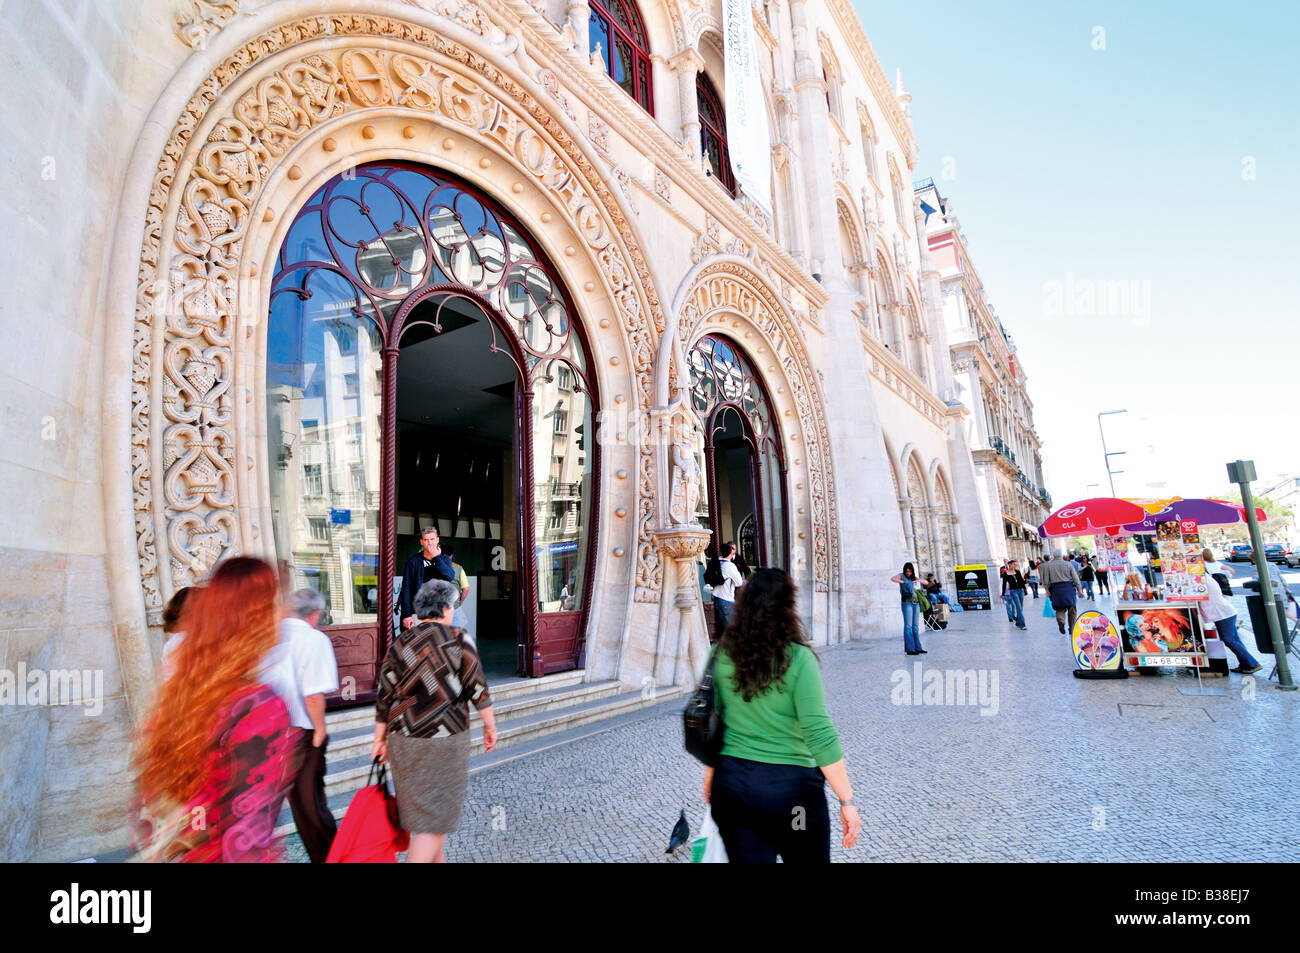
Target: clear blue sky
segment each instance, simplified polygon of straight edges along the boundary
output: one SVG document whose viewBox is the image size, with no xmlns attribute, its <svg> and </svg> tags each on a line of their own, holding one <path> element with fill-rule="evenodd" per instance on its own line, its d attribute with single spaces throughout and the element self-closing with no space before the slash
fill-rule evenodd
<svg viewBox="0 0 1300 953">
<path fill-rule="evenodd" d="M 1129 414 L 1104 418 L 1109 449 L 1127 451 L 1113 462 L 1117 495 L 1215 495 L 1229 491 L 1224 462 L 1254 458 L 1262 486 L 1278 474 L 1300 472 L 1300 243 L 1294 222 L 1300 181 L 1300 2 L 1263 3 L 1234 8 L 1208 3 L 1088 3 L 925 0 L 906 4 L 856 0 L 855 6 L 891 82 L 898 67 L 910 92 L 919 152 L 916 179 L 931 177 L 953 203 L 987 293 L 1019 349 L 1044 446 L 1046 484 L 1056 504 L 1107 491 L 1096 413 L 1127 407 Z M 1050 281 L 1064 286 L 1070 273 L 1076 282 L 1134 282 L 1139 295 L 1149 286 L 1149 307 L 1122 315 L 1053 313 Z M 1105 51 L 1093 50 L 1094 27 L 1104 27 Z M 1243 180 L 1243 158 L 1252 156 L 1256 178 Z M 955 178 L 943 179 L 945 156 L 955 159 Z"/>
</svg>

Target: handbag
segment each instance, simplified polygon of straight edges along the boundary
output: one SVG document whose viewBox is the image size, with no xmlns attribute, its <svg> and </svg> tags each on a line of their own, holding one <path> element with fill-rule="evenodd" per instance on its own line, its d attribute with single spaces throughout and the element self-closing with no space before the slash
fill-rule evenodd
<svg viewBox="0 0 1300 953">
<path fill-rule="evenodd" d="M 407 849 L 409 845 L 409 834 L 400 827 L 398 815 L 397 803 L 387 784 L 386 766 L 376 758 L 372 763 L 366 786 L 356 793 L 350 803 L 327 856 L 326 863 L 396 863 L 396 854 Z M 378 782 L 370 784 L 378 766 Z"/>
<path fill-rule="evenodd" d="M 708 767 L 716 767 L 723 744 L 724 730 L 721 714 L 717 707 L 714 674 L 717 657 L 717 648 L 715 647 L 700 682 L 690 697 L 683 712 L 685 750 Z"/>
</svg>

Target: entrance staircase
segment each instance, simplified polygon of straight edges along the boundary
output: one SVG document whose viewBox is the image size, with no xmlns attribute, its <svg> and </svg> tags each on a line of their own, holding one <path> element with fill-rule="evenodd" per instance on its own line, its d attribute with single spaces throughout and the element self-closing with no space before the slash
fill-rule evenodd
<svg viewBox="0 0 1300 953">
<path fill-rule="evenodd" d="M 584 682 L 581 670 L 530 679 L 516 679 L 489 685 L 498 729 L 498 743 L 492 753 L 484 753 L 481 720 L 471 705 L 471 775 L 517 758 L 533 755 L 633 721 L 682 707 L 688 690 L 678 686 L 659 687 L 651 691 L 630 691 L 618 681 Z M 326 793 L 330 809 L 340 819 L 353 793 L 365 785 L 370 768 L 374 734 L 374 706 L 331 712 L 326 717 L 329 739 L 327 755 Z M 287 805 L 279 818 L 278 835 L 295 831 Z"/>
</svg>

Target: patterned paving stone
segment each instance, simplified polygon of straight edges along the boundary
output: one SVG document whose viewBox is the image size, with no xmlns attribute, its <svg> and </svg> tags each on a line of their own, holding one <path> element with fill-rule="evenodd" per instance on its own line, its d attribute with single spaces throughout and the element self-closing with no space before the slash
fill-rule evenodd
<svg viewBox="0 0 1300 953">
<path fill-rule="evenodd" d="M 856 848 L 844 852 L 833 835 L 832 858 L 838 861 L 1255 861 L 1297 860 L 1300 752 L 1293 740 L 1300 725 L 1300 693 L 1281 693 L 1261 678 L 1205 679 L 1224 696 L 1187 696 L 1178 691 L 1196 679 L 1171 673 L 1116 681 L 1075 680 L 1069 645 L 1031 601 L 1029 632 L 1018 632 L 999 612 L 957 614 L 947 631 L 925 635 L 926 654 L 918 665 L 902 653 L 901 638 L 820 649 L 830 711 L 839 730 L 865 829 Z M 653 717 L 472 776 L 460 829 L 447 841 L 451 861 L 686 862 L 688 850 L 665 856 L 669 833 L 683 808 L 694 833 L 704 813 L 700 767 L 683 752 L 677 705 Z M 961 704 L 898 704 L 899 686 L 918 672 L 972 672 L 996 693 Z M 296 837 L 289 838 L 290 857 L 304 859 Z"/>
</svg>

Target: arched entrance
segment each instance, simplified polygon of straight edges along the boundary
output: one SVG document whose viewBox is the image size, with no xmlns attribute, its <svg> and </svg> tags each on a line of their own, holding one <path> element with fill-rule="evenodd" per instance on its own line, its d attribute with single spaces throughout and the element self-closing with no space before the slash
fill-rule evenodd
<svg viewBox="0 0 1300 953">
<path fill-rule="evenodd" d="M 585 340 L 557 271 L 513 217 L 485 194 L 449 175 L 409 163 L 377 161 L 327 181 L 302 208 L 285 238 L 271 288 L 267 372 L 267 406 L 272 512 L 277 554 L 292 563 L 296 585 L 313 585 L 323 592 L 341 671 L 355 677 L 359 697 L 365 698 L 389 635 L 402 568 L 427 528 L 435 529 L 468 578 L 464 623 L 475 634 L 490 675 L 541 675 L 582 665 L 584 616 L 592 585 L 591 556 L 598 462 L 589 438 L 596 409 Z"/>
<path fill-rule="evenodd" d="M 770 400 L 751 362 L 730 339 L 709 333 L 696 342 L 687 356 L 692 406 L 705 425 L 703 439 L 704 471 L 707 500 L 702 495 L 700 523 L 712 531 L 714 552 L 725 542 L 736 541 L 740 555 L 750 567 L 773 566 L 788 569 L 786 469 Z"/>
</svg>

